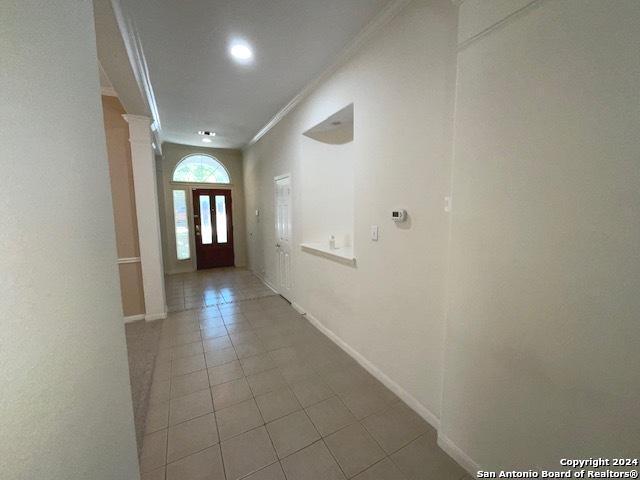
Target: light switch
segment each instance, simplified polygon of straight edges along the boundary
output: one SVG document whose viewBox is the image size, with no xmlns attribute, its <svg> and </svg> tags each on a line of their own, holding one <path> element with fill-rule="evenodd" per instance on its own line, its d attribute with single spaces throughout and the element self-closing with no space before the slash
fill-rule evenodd
<svg viewBox="0 0 640 480">
<path fill-rule="evenodd" d="M 378 236 L 379 230 L 377 225 L 372 225 L 371 228 L 371 240 L 374 241 L 378 241 Z"/>
</svg>

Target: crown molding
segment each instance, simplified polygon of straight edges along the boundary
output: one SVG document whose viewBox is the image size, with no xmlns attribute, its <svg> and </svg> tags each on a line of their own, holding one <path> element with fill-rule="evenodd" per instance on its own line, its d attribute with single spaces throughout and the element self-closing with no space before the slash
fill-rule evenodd
<svg viewBox="0 0 640 480">
<path fill-rule="evenodd" d="M 133 73 L 139 88 L 142 93 L 151 113 L 152 119 L 152 125 L 151 127 L 154 132 L 159 132 L 161 128 L 160 118 L 154 91 L 150 80 L 148 67 L 140 39 L 134 22 L 132 18 L 127 16 L 121 4 L 120 0 L 112 0 L 112 5 L 117 24 L 121 34 Z"/>
<path fill-rule="evenodd" d="M 343 50 L 335 62 L 309 83 L 280 110 L 276 114 L 265 126 L 261 128 L 249 142 L 242 148 L 243 150 L 253 145 L 257 142 L 273 128 L 290 112 L 303 100 L 307 97 L 323 82 L 345 64 L 372 39 L 372 37 L 386 25 L 413 0 L 392 0 L 369 22 Z"/>
</svg>

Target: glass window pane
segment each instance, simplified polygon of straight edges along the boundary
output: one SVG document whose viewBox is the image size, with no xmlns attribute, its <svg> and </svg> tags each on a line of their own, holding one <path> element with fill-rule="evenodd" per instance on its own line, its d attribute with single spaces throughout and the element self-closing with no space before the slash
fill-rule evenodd
<svg viewBox="0 0 640 480">
<path fill-rule="evenodd" d="M 199 195 L 200 209 L 200 218 L 201 240 L 202 244 L 213 244 L 213 235 L 211 217 L 211 213 L 210 200 L 208 195 Z"/>
<path fill-rule="evenodd" d="M 177 259 L 181 260 L 190 259 L 189 231 L 186 198 L 186 194 L 184 190 L 173 190 L 173 202 L 175 226 L 176 249 Z"/>
<path fill-rule="evenodd" d="M 216 159 L 207 155 L 196 154 L 185 157 L 176 167 L 174 171 L 173 178 L 173 182 L 208 183 L 216 183 L 227 184 L 231 182 L 229 176 L 223 165 Z"/>
<path fill-rule="evenodd" d="M 221 195 L 215 195 L 216 215 L 216 220 L 217 242 L 220 243 L 227 243 L 227 224 L 226 207 L 225 196 Z"/>
</svg>

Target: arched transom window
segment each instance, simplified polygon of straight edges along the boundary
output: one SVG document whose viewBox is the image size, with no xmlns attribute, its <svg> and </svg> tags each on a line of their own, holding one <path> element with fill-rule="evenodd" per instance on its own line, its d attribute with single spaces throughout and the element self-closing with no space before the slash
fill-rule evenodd
<svg viewBox="0 0 640 480">
<path fill-rule="evenodd" d="M 199 154 L 193 154 L 185 157 L 179 162 L 174 171 L 172 178 L 173 182 L 204 183 L 229 184 L 230 180 L 229 174 L 223 165 L 215 158 L 207 155 Z"/>
</svg>

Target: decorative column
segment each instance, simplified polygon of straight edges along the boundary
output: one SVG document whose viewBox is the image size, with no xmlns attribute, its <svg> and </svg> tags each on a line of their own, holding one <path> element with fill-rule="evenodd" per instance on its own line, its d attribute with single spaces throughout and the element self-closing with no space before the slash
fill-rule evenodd
<svg viewBox="0 0 640 480">
<path fill-rule="evenodd" d="M 129 129 L 137 220 L 146 314 L 144 318 L 148 321 L 166 318 L 167 314 L 164 281 L 164 269 L 163 264 L 155 162 L 150 125 L 151 119 L 145 116 L 124 114 L 123 118 L 129 123 Z"/>
</svg>

